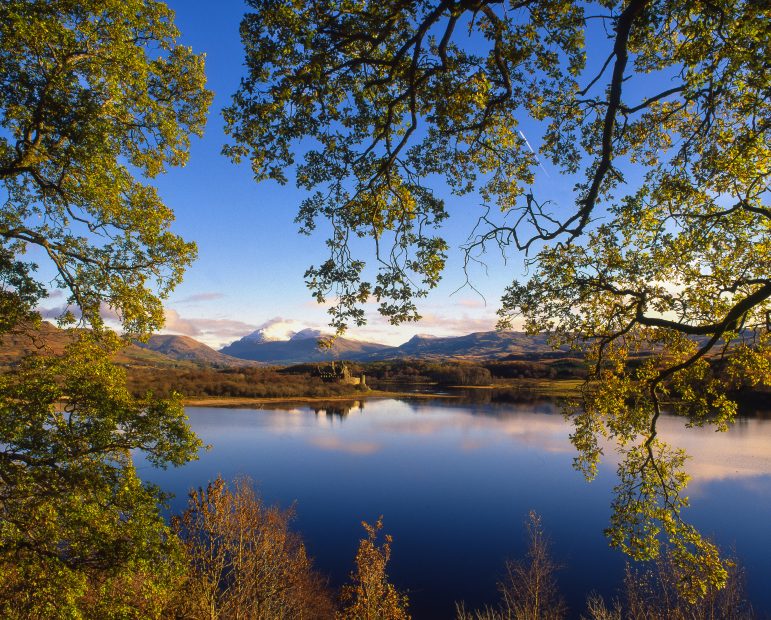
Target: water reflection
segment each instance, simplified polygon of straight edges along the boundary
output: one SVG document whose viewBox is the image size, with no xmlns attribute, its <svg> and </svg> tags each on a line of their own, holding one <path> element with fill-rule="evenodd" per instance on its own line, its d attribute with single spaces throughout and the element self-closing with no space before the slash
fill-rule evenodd
<svg viewBox="0 0 771 620">
<path fill-rule="evenodd" d="M 381 513 L 395 540 L 391 574 L 398 585 L 410 591 L 415 618 L 451 618 L 454 601 L 463 598 L 472 607 L 496 600 L 495 582 L 507 558 L 525 551 L 521 523 L 531 508 L 539 512 L 555 546 L 557 559 L 567 567 L 561 575 L 561 583 L 577 617 L 586 594 L 593 589 L 610 596 L 621 580 L 624 557 L 609 548 L 602 531 L 607 525 L 617 462 L 609 445 L 597 479 L 589 485 L 571 466 L 576 452 L 569 440 L 571 425 L 564 420 L 558 404 L 541 398 L 507 403 L 494 394 L 477 391 L 468 399 L 338 402 L 270 410 L 190 408 L 192 428 L 213 448 L 185 468 L 160 472 L 142 467 L 141 475 L 178 494 L 172 509 L 180 510 L 188 487 L 200 485 L 220 473 L 228 479 L 244 473 L 256 480 L 266 500 L 287 506 L 296 502 L 298 525 L 321 569 L 331 575 L 335 585 L 343 581 L 351 569 L 362 518 L 372 523 Z M 664 416 L 660 421 L 659 432 L 672 444 L 685 447 L 692 456 L 687 468 L 693 477 L 688 518 L 725 547 L 734 546 L 747 565 L 750 595 L 759 607 L 771 610 L 771 595 L 763 588 L 771 573 L 771 531 L 771 420 L 744 417 L 726 434 L 716 434 L 710 429 L 686 429 L 681 420 Z"/>
<path fill-rule="evenodd" d="M 333 402 L 328 404 L 322 403 L 314 403 L 312 409 L 316 416 L 324 416 L 331 420 L 337 420 L 341 421 L 347 417 L 352 410 L 361 410 L 364 406 L 364 401 L 355 400 L 351 401 Z"/>
</svg>

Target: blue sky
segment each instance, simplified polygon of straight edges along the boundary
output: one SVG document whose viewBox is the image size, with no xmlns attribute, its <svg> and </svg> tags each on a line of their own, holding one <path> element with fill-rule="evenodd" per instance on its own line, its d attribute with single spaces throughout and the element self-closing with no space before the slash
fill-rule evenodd
<svg viewBox="0 0 771 620">
<path fill-rule="evenodd" d="M 304 194 L 290 183 L 282 187 L 274 182 L 254 183 L 248 163 L 237 166 L 221 155 L 222 146 L 229 141 L 223 130 L 222 108 L 228 104 L 245 70 L 238 26 L 247 8 L 242 0 L 166 0 L 175 11 L 182 43 L 205 55 L 209 87 L 215 95 L 204 137 L 193 141 L 188 165 L 153 180 L 164 200 L 177 214 L 173 232 L 198 243 L 199 257 L 186 274 L 184 281 L 166 302 L 167 333 L 186 334 L 218 348 L 270 323 L 275 333 L 307 327 L 325 329 L 329 320 L 326 307 L 317 305 L 304 285 L 304 271 L 328 258 L 323 224 L 311 238 L 300 234 L 294 218 Z M 440 231 L 451 247 L 441 285 L 418 303 L 423 321 L 394 327 L 377 314 L 375 303 L 366 305 L 368 326 L 350 329 L 348 337 L 399 345 L 418 333 L 444 336 L 493 329 L 500 296 L 513 279 L 522 279 L 525 256 L 512 251 L 505 261 L 496 251 L 484 257 L 488 267 L 474 266 L 469 274 L 473 287 L 465 285 L 461 248 L 483 211 L 478 196 L 455 197 L 437 185 L 436 194 L 445 200 L 450 216 Z M 534 195 L 552 200 L 552 212 L 558 217 L 572 213 L 574 206 L 573 185 L 576 179 L 563 177 L 546 161 L 536 172 Z M 609 41 L 599 22 L 589 23 L 586 76 L 594 76 L 608 55 Z M 665 75 L 647 74 L 625 82 L 624 99 L 634 102 L 654 88 L 671 83 Z M 536 151 L 539 147 L 539 126 L 523 117 L 519 127 Z M 44 316 L 53 317 L 63 302 L 63 291 L 57 291 L 42 309 Z M 623 170 L 629 185 L 639 184 L 643 170 L 627 164 Z M 373 248 L 369 241 L 357 241 L 357 257 L 372 259 Z M 52 267 L 41 260 L 41 281 L 53 276 Z M 603 89 L 603 79 L 594 88 Z"/>
<path fill-rule="evenodd" d="M 244 71 L 238 27 L 246 6 L 237 0 L 227 0 L 214 4 L 200 0 L 173 0 L 168 3 L 175 11 L 182 42 L 206 54 L 208 85 L 215 95 L 204 138 L 193 142 L 189 164 L 155 180 L 162 197 L 176 212 L 175 232 L 198 243 L 200 257 L 188 271 L 183 282 L 167 302 L 167 331 L 187 334 L 216 347 L 226 344 L 272 320 L 295 321 L 291 325 L 325 326 L 328 320 L 325 308 L 315 304 L 304 284 L 303 275 L 308 266 L 326 258 L 323 231 L 311 237 L 300 235 L 293 220 L 303 194 L 290 185 L 282 186 L 272 182 L 254 183 L 248 164 L 236 166 L 219 154 L 226 139 L 220 110 L 227 104 Z M 452 335 L 493 328 L 498 300 L 505 286 L 514 277 L 521 259 L 513 255 L 508 268 L 492 255 L 487 275 L 481 267 L 472 273 L 474 286 L 484 295 L 484 299 L 468 287 L 455 292 L 463 283 L 462 260 L 457 248 L 466 238 L 481 211 L 474 197 L 448 198 L 451 216 L 443 231 L 452 247 L 447 269 L 440 287 L 419 305 L 424 321 L 395 328 L 376 315 L 374 303 L 370 308 L 368 327 L 349 330 L 350 337 L 399 344 L 417 333 Z"/>
<path fill-rule="evenodd" d="M 166 302 L 167 323 L 165 332 L 188 335 L 219 348 L 269 323 L 276 334 L 305 327 L 327 329 L 328 309 L 315 303 L 304 283 L 303 274 L 310 265 L 318 265 L 328 257 L 323 226 L 311 237 L 300 235 L 294 219 L 299 204 L 306 195 L 291 184 L 281 186 L 274 182 L 254 183 L 248 163 L 237 166 L 221 155 L 222 146 L 228 142 L 221 113 L 245 72 L 239 25 L 247 6 L 240 0 L 166 0 L 176 14 L 176 22 L 181 34 L 180 42 L 205 55 L 208 86 L 215 94 L 204 137 L 193 141 L 188 164 L 153 180 L 162 198 L 177 214 L 173 232 L 198 244 L 199 258 L 186 273 L 184 281 Z M 441 285 L 418 303 L 423 321 L 394 327 L 376 313 L 376 303 L 366 305 L 368 326 L 349 329 L 348 337 L 399 345 L 417 333 L 445 336 L 493 329 L 500 297 L 512 279 L 521 278 L 525 256 L 512 251 L 505 261 L 496 251 L 485 257 L 486 267 L 475 265 L 469 273 L 472 286 L 466 286 L 461 248 L 484 209 L 475 195 L 456 197 L 439 186 L 434 188 L 438 196 L 445 199 L 450 216 L 440 231 L 451 247 Z M 553 212 L 565 216 L 573 207 L 572 187 L 575 179 L 562 178 L 546 161 L 536 172 L 535 194 L 553 200 Z M 588 71 L 596 70 L 607 55 L 607 37 L 594 32 L 589 50 Z M 539 127 L 532 121 L 520 118 L 520 126 L 533 148 L 539 148 Z M 44 316 L 54 317 L 61 308 L 63 293 L 57 290 L 42 309 Z M 359 256 L 371 259 L 374 248 L 368 241 L 357 241 Z M 40 276 L 53 275 L 42 263 Z"/>
<path fill-rule="evenodd" d="M 224 133 L 221 109 L 228 104 L 245 71 L 238 26 L 247 7 L 242 1 L 167 0 L 175 12 L 182 43 L 205 55 L 208 85 L 215 95 L 204 137 L 193 141 L 188 165 L 153 180 L 164 200 L 176 213 L 174 232 L 198 244 L 199 258 L 188 271 L 183 282 L 166 302 L 167 320 L 166 333 L 186 334 L 218 348 L 270 323 L 275 333 L 309 327 L 324 329 L 328 322 L 327 308 L 316 304 L 304 284 L 303 274 L 310 265 L 317 265 L 327 258 L 323 226 L 311 237 L 300 235 L 293 218 L 304 195 L 291 184 L 281 186 L 273 182 L 254 183 L 248 163 L 236 166 L 219 153 L 228 140 Z M 523 275 L 524 255 L 510 252 L 506 262 L 497 252 L 486 256 L 487 268 L 476 266 L 469 273 L 473 287 L 465 286 L 461 248 L 483 211 L 477 196 L 452 196 L 440 186 L 435 188 L 437 195 L 445 199 L 450 216 L 441 232 L 451 246 L 445 274 L 440 286 L 418 304 L 424 321 L 393 327 L 377 314 L 375 304 L 367 305 L 368 326 L 349 330 L 348 337 L 399 345 L 417 333 L 437 335 L 457 335 L 493 329 L 499 300 L 507 284 Z M 554 213 L 565 216 L 573 207 L 572 187 L 575 179 L 563 178 L 546 162 L 536 173 L 535 194 L 552 200 Z M 587 74 L 597 70 L 607 56 L 608 42 L 605 32 L 590 32 Z M 537 151 L 540 129 L 531 121 L 521 119 L 520 128 Z M 372 259 L 372 246 L 358 246 L 359 255 Z M 62 304 L 55 297 L 47 305 Z M 627 95 L 635 89 L 627 83 Z M 636 170 L 626 178 L 638 177 Z"/>
</svg>

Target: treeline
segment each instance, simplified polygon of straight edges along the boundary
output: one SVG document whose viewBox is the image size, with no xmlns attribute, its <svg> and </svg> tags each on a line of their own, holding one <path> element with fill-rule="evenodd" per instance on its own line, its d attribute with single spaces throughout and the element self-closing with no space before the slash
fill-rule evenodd
<svg viewBox="0 0 771 620">
<path fill-rule="evenodd" d="M 321 397 L 358 394 L 357 386 L 331 382 L 325 382 L 319 377 L 307 372 L 293 374 L 280 372 L 273 368 L 238 368 L 218 369 L 210 368 L 188 369 L 163 369 L 148 367 L 131 367 L 127 369 L 129 390 L 136 396 L 141 396 L 150 391 L 157 397 L 166 397 L 172 392 L 178 392 L 187 397 L 241 397 L 262 398 Z"/>
<path fill-rule="evenodd" d="M 174 391 L 190 398 L 205 397 L 273 398 L 355 396 L 362 388 L 348 384 L 322 380 L 318 371 L 331 368 L 330 364 L 299 364 L 283 368 L 264 367 L 214 368 L 209 367 L 189 368 L 158 368 L 150 366 L 127 366 L 128 386 L 132 394 L 139 397 L 151 392 L 157 397 L 166 397 Z M 336 362 L 337 366 L 346 365 L 353 377 L 364 375 L 370 387 L 388 389 L 395 384 L 431 384 L 441 386 L 486 386 L 512 379 L 549 379 L 582 378 L 586 374 L 579 360 L 560 359 L 548 362 L 496 361 L 483 364 L 453 361 L 439 362 L 415 360 L 399 360 L 369 363 Z"/>
<path fill-rule="evenodd" d="M 434 384 L 443 386 L 458 385 L 490 385 L 493 381 L 493 376 L 489 370 L 481 365 L 463 362 L 448 361 L 444 362 L 432 362 L 417 360 L 393 360 L 381 362 L 361 363 L 344 362 L 353 377 L 364 375 L 371 386 L 388 388 L 388 384 Z M 305 374 L 318 372 L 315 364 L 297 364 L 280 370 L 281 374 L 288 376 L 301 376 Z M 337 362 L 338 366 L 343 362 Z"/>
<path fill-rule="evenodd" d="M 322 380 L 318 371 L 331 369 L 331 364 L 306 363 L 285 367 L 240 367 L 236 368 L 190 367 L 177 368 L 131 365 L 126 365 L 129 389 L 136 396 L 143 396 L 149 391 L 158 397 L 164 397 L 175 391 L 189 397 L 224 397 L 269 398 L 314 397 L 357 395 L 361 388 L 343 383 Z M 367 363 L 335 362 L 338 369 L 344 364 L 354 378 L 364 374 L 368 387 L 387 389 L 399 384 L 425 384 L 441 386 L 506 386 L 511 380 L 526 379 L 549 380 L 586 379 L 587 368 L 583 360 L 576 358 L 560 358 L 552 360 L 529 361 L 523 360 L 493 360 L 482 363 L 458 361 L 393 360 Z M 751 403 L 753 398 L 761 405 L 768 400 L 768 387 L 757 386 L 752 389 L 738 383 L 732 396 Z M 725 362 L 710 360 L 714 373 L 725 373 Z M 640 365 L 635 359 L 631 365 Z"/>
<path fill-rule="evenodd" d="M 583 378 L 587 375 L 584 364 L 580 359 L 562 358 L 546 361 L 500 360 L 481 363 L 457 361 L 433 362 L 414 360 L 402 360 L 367 364 L 364 370 L 368 375 L 380 380 L 396 382 L 424 381 L 446 386 L 453 385 L 465 385 L 470 386 L 489 385 L 505 379 L 560 379 Z"/>
<path fill-rule="evenodd" d="M 583 360 L 571 358 L 560 358 L 546 361 L 498 360 L 481 363 L 474 362 L 456 361 L 393 360 L 367 363 L 355 363 L 347 365 L 354 375 L 365 374 L 369 383 L 432 383 L 444 386 L 470 386 L 491 385 L 501 380 L 514 379 L 582 379 L 586 377 L 586 369 Z M 305 364 L 288 367 L 282 370 L 282 374 L 292 374 L 312 372 L 314 365 Z"/>
</svg>

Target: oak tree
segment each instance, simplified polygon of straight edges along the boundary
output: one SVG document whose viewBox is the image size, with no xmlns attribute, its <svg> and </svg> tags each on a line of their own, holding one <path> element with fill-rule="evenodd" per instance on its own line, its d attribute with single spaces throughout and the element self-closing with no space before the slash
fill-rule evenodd
<svg viewBox="0 0 771 620">
<path fill-rule="evenodd" d="M 482 260 L 488 248 L 525 252 L 527 272 L 503 294 L 501 326 L 522 315 L 528 331 L 550 331 L 556 344 L 568 343 L 585 350 L 591 369 L 583 406 L 575 415 L 579 467 L 592 477 L 606 436 L 615 440 L 622 454 L 610 539 L 638 559 L 656 555 L 661 534 L 673 543 L 672 562 L 682 571 L 681 588 L 692 598 L 726 579 L 716 548 L 682 519 L 685 454 L 661 443 L 655 423 L 666 406 L 695 424 L 715 423 L 722 430 L 737 411 L 727 392 L 740 385 L 771 381 L 769 322 L 771 307 L 771 209 L 768 205 L 771 23 L 767 5 L 747 0 L 720 3 L 685 0 L 442 0 L 330 1 L 248 0 L 252 8 L 241 24 L 248 71 L 224 116 L 232 140 L 224 152 L 235 160 L 249 159 L 256 179 L 290 180 L 309 192 L 296 219 L 308 234 L 321 220 L 331 226 L 328 261 L 307 270 L 308 283 L 317 300 L 333 299 L 332 323 L 339 328 L 365 321 L 361 304 L 373 295 L 393 322 L 418 319 L 415 299 L 437 284 L 448 247 L 438 230 L 449 214 L 435 188 L 442 186 L 484 208 L 465 248 L 467 261 Z M 354 252 L 357 237 L 374 240 L 374 267 Z M 560 181 L 538 182 L 541 166 L 548 166 Z M 526 127 L 537 150 L 533 152 L 521 128 Z"/>
<path fill-rule="evenodd" d="M 42 350 L 0 376 L 0 598 L 3 617 L 159 617 L 164 603 L 164 589 L 174 581 L 180 554 L 159 512 L 160 490 L 141 482 L 131 462 L 134 451 L 143 451 L 155 466 L 179 465 L 195 457 L 200 443 L 187 426 L 180 399 L 134 399 L 126 390 L 124 373 L 109 361 L 109 355 L 124 343 L 103 325 L 101 314 L 108 307 L 116 312 L 127 337 L 143 336 L 163 324 L 162 300 L 177 283 L 195 255 L 195 246 L 169 231 L 174 214 L 162 203 L 150 179 L 187 160 L 190 135 L 201 135 L 211 95 L 205 88 L 203 57 L 178 43 L 171 9 L 154 0 L 7 0 L 0 4 L 0 334 L 13 330 L 34 331 L 37 304 L 52 282 L 37 275 L 34 258 L 52 265 L 55 285 L 66 291 L 69 306 L 91 330 L 76 333 L 63 356 L 51 356 Z"/>
<path fill-rule="evenodd" d="M 0 183 L 3 193 L 0 232 L 3 247 L 19 255 L 35 248 L 56 267 L 56 283 L 67 290 L 72 302 L 92 324 L 100 323 L 100 305 L 107 304 L 120 314 L 124 329 L 141 334 L 162 325 L 163 315 L 159 299 L 176 285 L 195 254 L 195 246 L 168 231 L 174 215 L 147 180 L 187 161 L 190 134 L 201 135 L 211 94 L 205 90 L 204 59 L 176 42 L 177 32 L 171 11 L 163 2 L 138 0 L 76 1 L 9 0 L 0 6 Z"/>
</svg>

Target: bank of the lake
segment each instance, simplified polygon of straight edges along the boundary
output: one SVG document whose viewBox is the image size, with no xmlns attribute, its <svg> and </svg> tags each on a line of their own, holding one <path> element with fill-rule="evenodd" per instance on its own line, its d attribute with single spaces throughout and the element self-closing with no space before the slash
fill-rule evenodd
<svg viewBox="0 0 771 620">
<path fill-rule="evenodd" d="M 212 396 L 187 398 L 183 401 L 187 407 L 221 407 L 225 408 L 242 407 L 263 408 L 267 406 L 281 404 L 319 404 L 374 400 L 411 398 L 418 399 L 456 399 L 466 397 L 468 391 L 485 392 L 494 392 L 499 395 L 503 394 L 510 400 L 519 396 L 524 399 L 541 398 L 570 398 L 578 395 L 582 381 L 573 379 L 557 380 L 523 379 L 498 382 L 494 384 L 478 386 L 467 386 L 463 385 L 441 386 L 434 384 L 422 383 L 409 385 L 399 384 L 402 389 L 378 389 L 356 390 L 348 394 L 329 396 L 254 397 Z"/>
<path fill-rule="evenodd" d="M 218 397 L 190 398 L 183 400 L 186 407 L 242 408 L 264 408 L 268 406 L 285 405 L 323 405 L 327 403 L 334 403 L 338 404 L 345 403 L 356 404 L 361 401 L 403 398 L 432 399 L 457 398 L 457 395 L 449 394 L 405 392 L 396 392 L 377 390 L 371 390 L 353 393 L 349 395 L 333 396 L 304 396 L 263 398 L 241 397 Z"/>
</svg>

